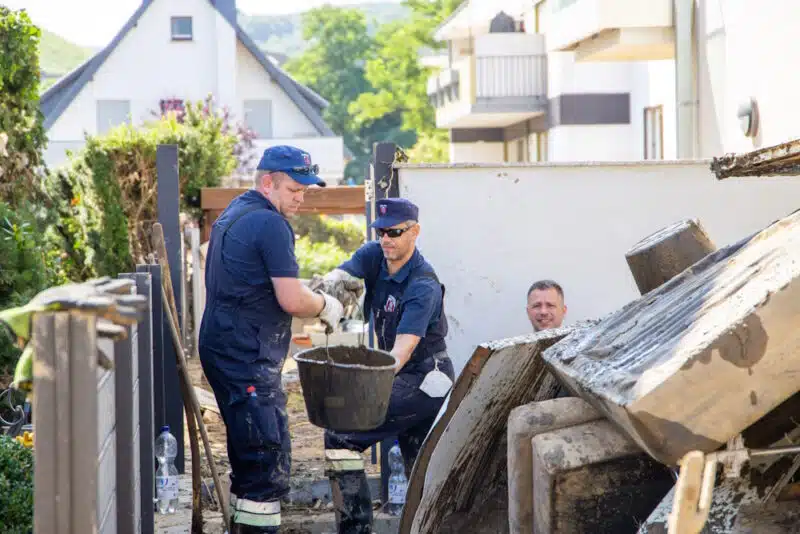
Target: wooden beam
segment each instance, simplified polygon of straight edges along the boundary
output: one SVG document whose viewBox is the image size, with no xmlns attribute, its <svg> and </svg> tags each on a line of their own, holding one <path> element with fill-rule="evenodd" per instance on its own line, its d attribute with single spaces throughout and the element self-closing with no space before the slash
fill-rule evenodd
<svg viewBox="0 0 800 534">
<path fill-rule="evenodd" d="M 298 213 L 350 214 L 364 214 L 364 186 L 329 186 L 322 188 L 311 188 L 306 192 L 304 201 L 300 208 Z M 201 207 L 203 211 L 216 210 L 223 211 L 233 199 L 248 190 L 247 188 L 201 188 Z"/>
</svg>

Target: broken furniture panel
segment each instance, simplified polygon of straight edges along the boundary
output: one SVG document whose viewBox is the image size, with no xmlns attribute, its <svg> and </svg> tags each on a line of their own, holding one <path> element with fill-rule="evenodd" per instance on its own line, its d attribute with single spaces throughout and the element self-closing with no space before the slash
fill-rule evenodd
<svg viewBox="0 0 800 534">
<path fill-rule="evenodd" d="M 541 352 L 570 333 L 585 328 L 583 324 L 490 343 L 478 347 L 473 358 L 481 362 L 477 371 L 471 370 L 472 359 L 457 382 L 445 415 L 437 424 L 424 444 L 412 473 L 410 487 L 423 485 L 421 493 L 413 496 L 414 502 L 406 501 L 400 533 L 464 533 L 467 524 L 470 533 L 499 534 L 508 530 L 506 480 L 506 424 L 509 413 L 515 407 L 537 400 L 553 398 L 558 388 L 558 383 L 546 369 L 540 357 Z M 456 392 L 465 374 L 474 374 L 468 389 L 457 397 Z"/>
<path fill-rule="evenodd" d="M 668 468 L 652 459 L 608 420 L 597 420 L 540 434 L 532 438 L 533 472 L 534 534 L 582 534 L 591 532 L 620 534 L 633 533 L 674 484 L 674 478 Z"/>
<path fill-rule="evenodd" d="M 561 381 L 619 425 L 655 459 L 674 466 L 683 455 L 692 450 L 712 452 L 800 390 L 796 375 L 800 368 L 796 355 L 800 349 L 800 279 L 800 212 L 776 222 L 759 233 L 713 253 L 653 291 L 623 307 L 581 335 L 572 335 L 543 353 L 543 357 Z"/>
<path fill-rule="evenodd" d="M 531 439 L 539 434 L 596 420 L 602 417 L 597 411 L 582 399 L 575 397 L 553 399 L 530 403 L 513 409 L 509 415 L 507 432 L 508 440 L 507 466 L 508 480 L 508 517 L 510 534 L 533 534 L 533 475 Z"/>
</svg>

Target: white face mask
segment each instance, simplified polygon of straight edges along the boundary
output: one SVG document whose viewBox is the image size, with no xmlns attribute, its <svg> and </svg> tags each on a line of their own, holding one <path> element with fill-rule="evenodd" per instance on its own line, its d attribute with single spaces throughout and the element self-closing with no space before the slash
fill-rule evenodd
<svg viewBox="0 0 800 534">
<path fill-rule="evenodd" d="M 432 398 L 439 398 L 443 397 L 449 392 L 452 385 L 452 382 L 446 374 L 438 370 L 438 360 L 435 363 L 435 369 L 428 373 L 419 387 L 421 391 L 422 391 Z"/>
</svg>

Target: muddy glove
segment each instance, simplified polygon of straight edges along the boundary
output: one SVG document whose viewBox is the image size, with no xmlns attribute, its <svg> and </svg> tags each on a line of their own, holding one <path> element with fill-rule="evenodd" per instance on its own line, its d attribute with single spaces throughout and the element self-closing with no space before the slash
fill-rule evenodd
<svg viewBox="0 0 800 534">
<path fill-rule="evenodd" d="M 344 309 L 340 301 L 323 291 L 316 291 L 324 297 L 325 304 L 319 315 L 319 319 L 326 325 L 326 333 L 330 334 L 338 327 L 344 313 Z"/>
<path fill-rule="evenodd" d="M 98 316 L 97 331 L 98 336 L 119 340 L 125 337 L 126 331 L 123 325 L 135 324 L 140 318 L 140 314 L 147 304 L 146 296 L 130 294 L 130 290 L 135 281 L 127 279 L 113 279 L 106 277 L 84 282 L 53 287 L 39 293 L 29 302 L 23 306 L 0 311 L 0 322 L 6 325 L 16 338 L 19 346 L 24 349 L 15 369 L 13 387 L 30 393 L 33 377 L 33 349 L 29 342 L 32 334 L 33 316 L 37 313 L 52 311 L 79 310 L 88 313 L 93 313 Z M 98 350 L 98 364 L 107 369 L 112 367 L 111 362 Z"/>
<path fill-rule="evenodd" d="M 309 286 L 314 291 L 322 291 L 334 297 L 340 301 L 345 309 L 352 311 L 358 308 L 360 299 L 364 289 L 364 285 L 361 280 L 340 269 L 335 269 L 321 277 L 318 274 L 313 276 Z"/>
</svg>

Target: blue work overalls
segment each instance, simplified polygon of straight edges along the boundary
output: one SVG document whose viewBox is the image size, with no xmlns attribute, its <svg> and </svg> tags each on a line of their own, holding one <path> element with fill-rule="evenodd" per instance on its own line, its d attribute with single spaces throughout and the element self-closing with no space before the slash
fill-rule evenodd
<svg viewBox="0 0 800 534">
<path fill-rule="evenodd" d="M 361 452 L 370 446 L 392 436 L 397 436 L 406 468 L 406 474 L 409 475 L 422 444 L 430 429 L 446 397 L 432 398 L 418 388 L 428 372 L 437 367 L 453 381 L 454 375 L 452 363 L 446 352 L 445 338 L 448 326 L 442 305 L 440 319 L 430 326 L 426 334 L 420 341 L 409 360 L 395 378 L 385 421 L 380 427 L 370 431 L 347 433 L 325 432 L 325 449 L 347 449 Z M 415 255 L 410 262 L 394 275 L 389 275 L 384 261 L 380 261 L 377 271 L 365 276 L 365 305 L 369 304 L 380 349 L 389 351 L 393 348 L 398 324 L 404 308 L 403 295 L 410 282 L 419 277 L 429 278 L 439 283 L 438 279 L 430 266 Z M 444 301 L 444 286 L 440 284 Z"/>
<path fill-rule="evenodd" d="M 286 400 L 281 383 L 281 372 L 291 339 L 291 316 L 280 307 L 269 276 L 260 285 L 245 284 L 230 266 L 237 258 L 223 258 L 226 234 L 234 224 L 254 224 L 265 219 L 265 210 L 276 210 L 260 193 L 252 191 L 236 198 L 213 225 L 207 256 L 206 277 L 207 302 L 199 335 L 199 351 L 203 369 L 216 397 L 227 431 L 227 448 L 232 470 L 231 479 L 231 492 L 237 499 L 262 503 L 278 500 L 289 492 L 291 449 L 285 406 Z M 277 219 L 267 224 L 288 224 L 285 220 Z"/>
</svg>

